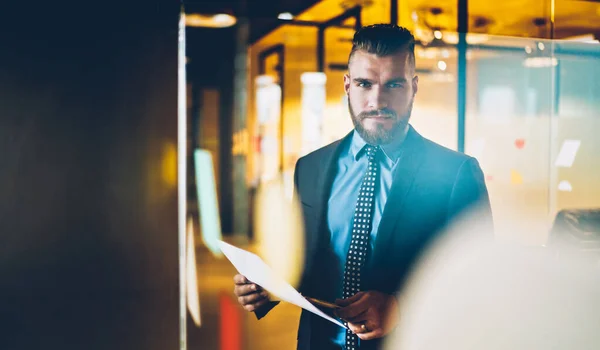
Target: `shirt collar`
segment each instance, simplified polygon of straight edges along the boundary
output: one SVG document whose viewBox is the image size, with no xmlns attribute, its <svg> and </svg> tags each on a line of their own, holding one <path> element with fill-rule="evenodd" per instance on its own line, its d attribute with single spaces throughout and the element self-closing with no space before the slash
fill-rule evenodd
<svg viewBox="0 0 600 350">
<path fill-rule="evenodd" d="M 394 164 L 396 163 L 402 153 L 403 145 L 407 133 L 409 128 L 407 126 L 406 132 L 404 132 L 402 137 L 395 140 L 388 144 L 381 146 L 382 152 L 385 156 L 385 160 Z M 355 129 L 352 136 L 350 151 L 353 158 L 356 161 L 362 156 L 364 147 L 367 145 L 366 141 L 360 136 Z"/>
</svg>

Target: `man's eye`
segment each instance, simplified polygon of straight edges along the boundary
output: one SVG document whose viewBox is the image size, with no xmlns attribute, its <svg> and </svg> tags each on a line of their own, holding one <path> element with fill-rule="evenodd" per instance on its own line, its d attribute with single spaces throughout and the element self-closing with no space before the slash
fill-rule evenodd
<svg viewBox="0 0 600 350">
<path fill-rule="evenodd" d="M 400 83 L 391 83 L 387 85 L 389 86 L 387 87 L 392 88 L 401 88 L 403 85 Z"/>
<path fill-rule="evenodd" d="M 371 84 L 366 82 L 361 82 L 360 84 L 359 82 L 357 86 L 360 87 L 367 88 L 371 86 Z"/>
</svg>

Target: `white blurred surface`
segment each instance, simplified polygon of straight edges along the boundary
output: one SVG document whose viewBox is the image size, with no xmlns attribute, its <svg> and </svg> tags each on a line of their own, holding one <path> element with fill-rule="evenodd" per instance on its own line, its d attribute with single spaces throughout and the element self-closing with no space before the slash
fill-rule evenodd
<svg viewBox="0 0 600 350">
<path fill-rule="evenodd" d="M 464 225 L 456 227 L 435 245 L 423 258 L 400 297 L 400 322 L 396 330 L 388 339 L 385 349 L 443 349 L 447 350 L 488 349 L 530 350 L 535 349 L 600 349 L 600 297 L 599 271 L 590 263 L 583 260 L 578 252 L 562 253 L 560 257 L 543 247 L 520 247 L 504 245 L 480 239 L 485 233 Z"/>
</svg>

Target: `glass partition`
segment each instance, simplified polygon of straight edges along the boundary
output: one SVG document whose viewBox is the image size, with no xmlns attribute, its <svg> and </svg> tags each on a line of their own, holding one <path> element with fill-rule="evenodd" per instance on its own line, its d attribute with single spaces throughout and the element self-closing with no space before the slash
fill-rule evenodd
<svg viewBox="0 0 600 350">
<path fill-rule="evenodd" d="M 478 159 L 484 171 L 494 214 L 496 234 L 500 239 L 516 239 L 528 244 L 543 244 L 548 229 L 550 196 L 551 126 L 553 107 L 554 71 L 552 48 L 548 42 L 526 39 L 491 37 L 486 43 L 473 47 L 468 62 L 468 94 L 465 137 L 466 153 L 473 155 Z"/>
<path fill-rule="evenodd" d="M 467 110 L 466 135 L 466 152 L 478 158 L 484 170 L 494 213 L 497 237 L 529 245 L 544 245 L 557 211 L 563 209 L 587 208 L 600 206 L 597 181 L 593 175 L 599 164 L 594 156 L 600 149 L 600 145 L 592 135 L 599 114 L 598 77 L 600 70 L 600 47 L 596 44 L 587 44 L 572 42 L 493 37 L 484 45 L 475 46 L 470 50 Z"/>
</svg>

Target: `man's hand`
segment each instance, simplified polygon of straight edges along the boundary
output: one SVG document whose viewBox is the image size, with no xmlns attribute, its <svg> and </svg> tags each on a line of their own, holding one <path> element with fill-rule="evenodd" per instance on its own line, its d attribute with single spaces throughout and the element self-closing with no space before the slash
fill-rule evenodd
<svg viewBox="0 0 600 350">
<path fill-rule="evenodd" d="M 360 292 L 349 298 L 336 300 L 336 304 L 343 308 L 336 310 L 337 316 L 348 322 L 348 326 L 352 332 L 356 334 L 362 340 L 369 340 L 382 337 L 392 331 L 398 322 L 398 304 L 394 296 L 374 291 L 369 291 L 365 292 Z"/>
<path fill-rule="evenodd" d="M 244 276 L 240 274 L 234 275 L 234 281 L 235 285 L 234 290 L 234 294 L 238 297 L 238 301 L 246 310 L 251 312 L 255 311 L 262 306 L 269 302 L 268 293 L 264 290 L 258 285 L 251 282 Z"/>
</svg>

